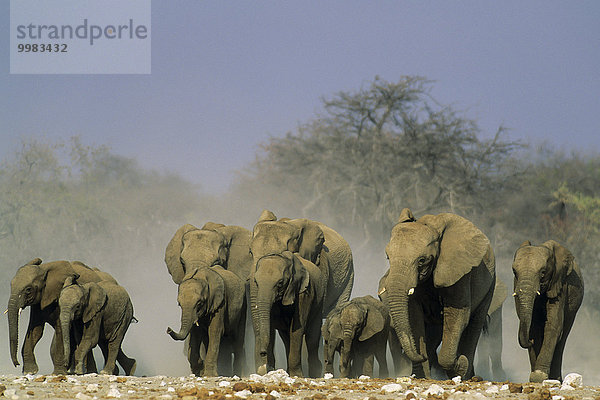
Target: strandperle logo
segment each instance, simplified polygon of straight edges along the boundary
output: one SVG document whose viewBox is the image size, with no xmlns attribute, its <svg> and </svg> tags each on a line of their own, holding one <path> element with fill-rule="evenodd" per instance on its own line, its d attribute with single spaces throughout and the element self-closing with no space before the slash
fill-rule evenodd
<svg viewBox="0 0 600 400">
<path fill-rule="evenodd" d="M 148 27 L 143 24 L 136 24 L 133 19 L 129 19 L 126 24 L 108 24 L 102 25 L 90 24 L 86 18 L 81 24 L 74 26 L 70 24 L 62 25 L 48 24 L 50 25 L 29 23 L 28 25 L 16 25 L 16 38 L 20 40 L 26 39 L 45 40 L 75 40 L 73 39 L 87 40 L 92 47 L 95 41 L 106 39 L 107 40 L 123 39 L 134 40 L 142 40 L 148 38 Z"/>
</svg>

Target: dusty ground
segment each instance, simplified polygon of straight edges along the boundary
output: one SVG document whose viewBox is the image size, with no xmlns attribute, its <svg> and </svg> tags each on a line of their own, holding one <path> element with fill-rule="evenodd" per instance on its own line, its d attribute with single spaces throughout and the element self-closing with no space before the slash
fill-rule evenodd
<svg viewBox="0 0 600 400">
<path fill-rule="evenodd" d="M 371 400 L 406 399 L 484 399 L 488 398 L 545 400 L 600 399 L 600 387 L 584 386 L 576 382 L 571 386 L 549 381 L 542 384 L 522 384 L 479 381 L 461 382 L 457 380 L 437 381 L 406 378 L 390 379 L 372 379 L 366 376 L 359 379 L 326 379 L 290 378 L 282 369 L 263 376 L 252 375 L 246 378 L 198 378 L 193 376 L 177 377 L 156 376 L 150 377 L 132 377 L 102 376 L 94 374 L 79 376 L 30 375 L 26 376 L 6 375 L 0 377 L 0 392 L 8 399 L 46 398 L 87 400 L 116 398 L 125 399 L 208 399 L 221 400 L 251 399 L 264 400 L 291 399 L 337 400 L 346 399 Z"/>
</svg>

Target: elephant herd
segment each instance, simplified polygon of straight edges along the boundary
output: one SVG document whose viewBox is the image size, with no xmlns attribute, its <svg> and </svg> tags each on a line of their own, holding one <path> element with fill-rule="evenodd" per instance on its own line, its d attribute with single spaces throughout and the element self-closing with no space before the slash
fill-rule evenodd
<svg viewBox="0 0 600 400">
<path fill-rule="evenodd" d="M 496 277 L 495 255 L 488 239 L 471 221 L 449 212 L 415 218 L 409 209 L 403 209 L 385 249 L 390 267 L 379 281 L 378 298 L 366 296 L 351 299 L 354 277 L 353 253 L 344 238 L 328 226 L 312 220 L 279 218 L 265 209 L 251 232 L 244 228 L 207 222 L 201 229 L 187 223 L 176 231 L 166 248 L 165 263 L 173 281 L 178 285 L 177 301 L 181 309 L 181 323 L 177 332 L 169 327 L 166 332 L 175 340 L 185 341 L 185 350 L 192 373 L 201 376 L 244 374 L 246 326 L 251 326 L 255 337 L 254 360 L 256 373 L 263 374 L 275 368 L 275 330 L 284 344 L 288 374 L 303 377 L 303 347 L 309 376 L 318 378 L 323 372 L 319 351 L 323 341 L 324 372 L 334 374 L 334 354 L 339 352 L 339 372 L 342 377 L 372 375 L 375 358 L 382 378 L 388 375 L 386 354 L 389 343 L 396 375 L 407 373 L 420 377 L 462 376 L 465 380 L 475 375 L 474 356 L 478 352 L 477 373 L 491 373 L 496 380 L 505 380 L 501 361 L 502 343 L 502 304 L 507 295 L 507 286 Z M 44 263 L 37 258 L 19 269 L 11 282 L 11 294 L 8 305 L 10 356 L 17 367 L 18 321 L 21 308 L 31 306 L 31 315 L 22 350 L 23 373 L 36 373 L 38 369 L 33 352 L 47 322 L 56 330 L 50 349 L 55 373 L 96 371 L 91 348 L 98 344 L 106 361 L 101 373 L 118 373 L 117 362 L 126 374 L 134 374 L 136 361 L 124 355 L 121 344 L 130 322 L 135 321 L 132 304 L 127 293 L 111 275 L 77 262 L 60 261 Z M 526 241 L 516 251 L 513 262 L 515 307 L 519 319 L 518 342 L 528 350 L 531 367 L 530 381 L 539 382 L 545 379 L 561 379 L 562 357 L 566 340 L 583 297 L 583 278 L 571 252 L 552 239 L 538 246 Z"/>
</svg>

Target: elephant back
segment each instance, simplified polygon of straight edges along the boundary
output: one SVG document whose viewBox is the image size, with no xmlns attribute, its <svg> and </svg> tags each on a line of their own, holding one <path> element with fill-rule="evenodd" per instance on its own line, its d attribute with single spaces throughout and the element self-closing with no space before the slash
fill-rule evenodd
<svg viewBox="0 0 600 400">
<path fill-rule="evenodd" d="M 79 261 L 70 262 L 73 269 L 79 276 L 76 280 L 80 283 L 95 282 L 99 282 L 109 277 L 112 281 L 116 282 L 112 276 L 107 273 L 104 273 L 98 270 L 93 269 L 83 263 Z M 100 272 L 101 274 L 97 273 Z"/>
<path fill-rule="evenodd" d="M 329 313 L 336 305 L 349 301 L 353 285 L 354 277 L 354 270 L 352 252 L 348 243 L 340 234 L 331 228 L 321 223 L 317 223 L 323 232 L 325 241 L 324 242 L 320 257 L 320 264 L 328 264 L 329 275 L 326 295 L 324 307 L 324 314 Z"/>
<path fill-rule="evenodd" d="M 232 271 L 245 282 L 249 279 L 252 268 L 253 261 L 250 251 L 250 245 L 252 234 L 249 230 L 239 226 L 230 225 L 216 229 L 225 236 L 228 241 L 229 249 L 227 264 L 227 270 Z"/>
</svg>

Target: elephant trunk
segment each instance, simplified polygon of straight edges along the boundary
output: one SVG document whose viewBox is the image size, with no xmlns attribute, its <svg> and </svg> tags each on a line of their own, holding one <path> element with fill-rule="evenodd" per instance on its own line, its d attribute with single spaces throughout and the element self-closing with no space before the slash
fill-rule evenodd
<svg viewBox="0 0 600 400">
<path fill-rule="evenodd" d="M 13 294 L 10 298 L 8 304 L 9 337 L 10 351 L 12 362 L 15 367 L 19 365 L 17 354 L 18 346 L 18 334 L 19 316 L 19 312 L 22 306 L 22 302 L 17 294 Z"/>
<path fill-rule="evenodd" d="M 532 346 L 532 342 L 529 338 L 534 304 L 536 297 L 536 292 L 538 292 L 538 286 L 534 284 L 532 280 L 526 279 L 519 282 L 515 289 L 516 294 L 515 299 L 516 306 L 519 319 L 520 320 L 518 337 L 520 346 L 524 348 L 528 348 Z"/>
<path fill-rule="evenodd" d="M 270 341 L 271 341 L 271 333 L 270 318 L 272 303 L 269 299 L 260 299 L 258 303 L 257 315 L 258 315 L 259 327 L 260 347 L 259 349 L 260 355 L 264 365 L 267 363 L 267 353 Z"/>
<path fill-rule="evenodd" d="M 193 325 L 196 321 L 197 316 L 196 315 L 193 307 L 186 307 L 186 309 L 182 309 L 181 323 L 179 332 L 175 332 L 169 327 L 167 330 L 167 332 L 174 340 L 181 341 L 186 339 Z"/>
<path fill-rule="evenodd" d="M 351 359 L 352 343 L 352 337 L 349 335 L 344 335 L 343 340 L 343 345 L 340 354 L 340 373 L 342 378 L 349 378 L 350 376 Z"/>
<path fill-rule="evenodd" d="M 387 280 L 389 283 L 387 290 L 388 294 L 388 307 L 390 312 L 392 325 L 398 337 L 404 351 L 409 358 L 414 362 L 419 363 L 428 360 L 425 356 L 418 353 L 417 351 L 409 321 L 408 302 L 408 290 L 393 282 L 398 282 L 402 277 L 390 274 Z"/>
<path fill-rule="evenodd" d="M 72 319 L 73 311 L 71 307 L 65 308 L 61 307 L 60 312 L 60 316 L 59 321 L 61 326 L 62 332 L 63 343 L 64 355 L 64 364 L 65 368 L 69 369 L 70 359 L 70 352 L 71 348 L 70 337 L 70 328 Z"/>
</svg>

